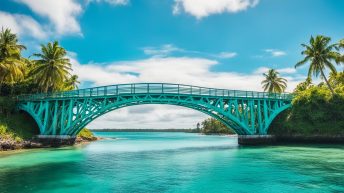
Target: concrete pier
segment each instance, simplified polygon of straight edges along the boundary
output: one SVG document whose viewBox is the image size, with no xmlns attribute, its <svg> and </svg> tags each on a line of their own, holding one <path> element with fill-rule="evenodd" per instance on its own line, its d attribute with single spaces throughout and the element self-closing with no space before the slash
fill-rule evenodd
<svg viewBox="0 0 344 193">
<path fill-rule="evenodd" d="M 35 141 L 42 144 L 44 146 L 53 147 L 57 147 L 67 145 L 73 145 L 75 142 L 76 137 L 75 136 L 63 135 L 38 135 L 34 138 L 34 142 Z"/>
<path fill-rule="evenodd" d="M 238 144 L 241 145 L 268 145 L 275 144 L 276 142 L 276 137 L 273 135 L 239 135 L 238 138 Z"/>
</svg>

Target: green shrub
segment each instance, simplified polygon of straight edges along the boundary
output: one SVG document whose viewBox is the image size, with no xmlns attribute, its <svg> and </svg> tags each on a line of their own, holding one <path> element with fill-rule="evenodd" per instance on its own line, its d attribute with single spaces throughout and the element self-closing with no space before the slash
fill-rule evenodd
<svg viewBox="0 0 344 193">
<path fill-rule="evenodd" d="M 35 135 L 39 133 L 39 130 L 37 125 L 31 116 L 25 113 L 14 113 L 16 114 L 3 115 L 5 114 L 0 114 L 0 137 L 6 139 L 12 139 L 18 141 L 31 138 Z"/>
<path fill-rule="evenodd" d="M 96 139 L 94 135 L 89 129 L 85 128 L 83 129 L 79 132 L 77 136 L 83 139 L 88 140 L 94 140 Z"/>
<path fill-rule="evenodd" d="M 298 90 L 294 93 L 295 97 L 292 102 L 292 108 L 282 113 L 274 120 L 269 129 L 269 133 L 277 135 L 344 135 L 344 92 L 342 79 L 333 83 L 336 94 L 332 95 L 328 88 L 324 85 L 312 86 L 303 90 Z"/>
</svg>

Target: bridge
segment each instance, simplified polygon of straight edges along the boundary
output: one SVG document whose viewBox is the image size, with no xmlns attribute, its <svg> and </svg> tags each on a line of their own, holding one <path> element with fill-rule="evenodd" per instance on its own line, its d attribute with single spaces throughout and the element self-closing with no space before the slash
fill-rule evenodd
<svg viewBox="0 0 344 193">
<path fill-rule="evenodd" d="M 138 83 L 134 84 L 122 84 L 67 91 L 63 92 L 22 95 L 17 97 L 18 105 L 18 109 L 26 112 L 31 115 L 36 122 L 40 131 L 40 135 L 47 136 L 74 136 L 89 123 L 100 116 L 117 109 L 130 106 L 146 104 L 166 104 L 187 107 L 205 113 L 218 120 L 228 127 L 232 129 L 239 135 L 266 135 L 270 124 L 277 115 L 291 106 L 292 95 L 285 93 L 278 94 L 273 93 L 220 89 L 178 84 L 158 83 Z"/>
</svg>

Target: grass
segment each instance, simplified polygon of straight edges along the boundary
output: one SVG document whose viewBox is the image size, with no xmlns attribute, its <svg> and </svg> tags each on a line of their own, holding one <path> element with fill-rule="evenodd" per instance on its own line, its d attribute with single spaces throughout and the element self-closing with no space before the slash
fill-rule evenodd
<svg viewBox="0 0 344 193">
<path fill-rule="evenodd" d="M 20 142 L 24 140 L 30 139 L 34 136 L 39 134 L 39 130 L 37 125 L 34 120 L 31 116 L 25 113 L 18 113 L 14 114 L 11 114 L 7 116 L 3 114 L 0 114 L 0 137 L 1 139 L 10 140 L 14 140 L 18 142 Z M 86 140 L 92 140 L 96 139 L 92 132 L 88 129 L 85 128 L 79 132 L 78 137 L 79 137 Z"/>
<path fill-rule="evenodd" d="M 16 114 L 11 114 L 7 116 L 3 114 L 0 114 L 0 138 L 5 139 L 11 139 L 16 141 L 20 141 L 31 138 L 39 133 L 39 130 L 37 125 L 31 116 L 27 114 L 23 113 L 14 113 Z"/>
</svg>

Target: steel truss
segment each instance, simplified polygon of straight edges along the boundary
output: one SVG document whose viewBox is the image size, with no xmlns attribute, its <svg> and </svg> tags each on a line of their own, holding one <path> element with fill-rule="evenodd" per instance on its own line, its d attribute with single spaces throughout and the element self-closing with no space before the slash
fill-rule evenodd
<svg viewBox="0 0 344 193">
<path fill-rule="evenodd" d="M 291 106 L 291 95 L 287 94 L 272 94 L 260 92 L 227 90 L 199 87 L 187 85 L 156 83 L 140 83 L 138 84 L 130 84 L 116 85 L 48 94 L 26 95 L 18 97 L 18 108 L 30 114 L 37 123 L 41 135 L 68 135 L 73 136 L 77 135 L 79 131 L 96 118 L 109 112 L 120 108 L 137 105 L 148 104 L 163 104 L 187 107 L 207 114 L 223 123 L 234 130 L 238 135 L 266 135 L 270 124 L 279 113 Z"/>
</svg>

